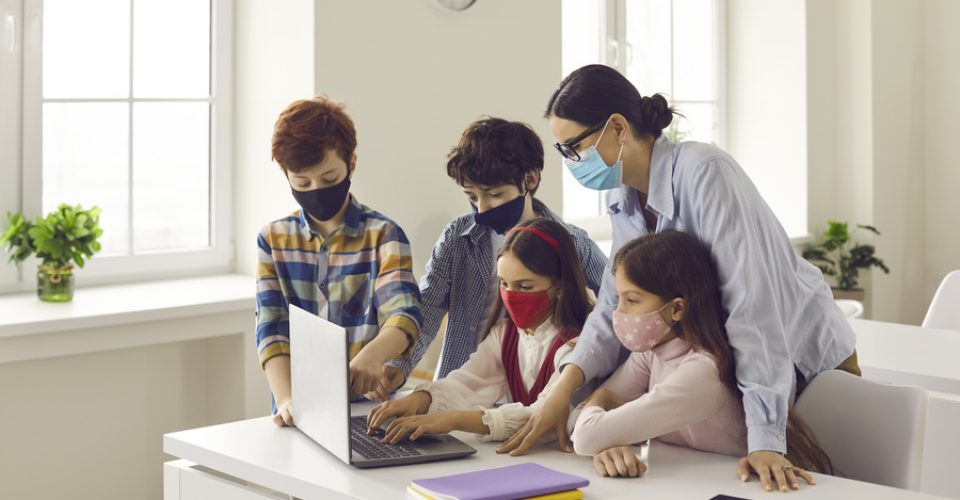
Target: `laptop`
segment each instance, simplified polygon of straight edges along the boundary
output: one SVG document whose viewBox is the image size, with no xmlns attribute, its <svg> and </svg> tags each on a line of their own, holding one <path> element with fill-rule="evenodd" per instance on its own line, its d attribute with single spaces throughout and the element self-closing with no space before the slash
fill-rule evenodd
<svg viewBox="0 0 960 500">
<path fill-rule="evenodd" d="M 410 464 L 464 457 L 476 453 L 476 449 L 449 435 L 425 435 L 414 441 L 405 439 L 396 445 L 379 443 L 384 434 L 382 428 L 374 435 L 368 435 L 366 416 L 350 417 L 350 393 L 348 385 L 348 337 L 344 328 L 291 304 L 289 308 L 293 417 L 296 427 L 342 461 L 358 468 L 366 468 Z"/>
</svg>

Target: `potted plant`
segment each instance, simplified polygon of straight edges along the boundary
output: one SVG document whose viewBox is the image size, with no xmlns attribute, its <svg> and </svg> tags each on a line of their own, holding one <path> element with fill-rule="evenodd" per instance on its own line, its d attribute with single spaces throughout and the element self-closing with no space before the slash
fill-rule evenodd
<svg viewBox="0 0 960 500">
<path fill-rule="evenodd" d="M 888 274 L 889 269 L 882 260 L 875 256 L 875 246 L 867 244 L 854 243 L 852 247 L 846 247 L 851 238 L 847 223 L 829 220 L 827 229 L 824 234 L 824 239 L 822 243 L 808 246 L 802 253 L 803 258 L 817 266 L 825 276 L 835 277 L 834 298 L 846 298 L 863 301 L 865 294 L 863 288 L 857 288 L 860 270 L 876 266 Z M 871 232 L 879 236 L 880 232 L 873 226 L 857 224 L 857 228 Z"/>
<path fill-rule="evenodd" d="M 44 217 L 37 216 L 31 223 L 22 213 L 8 214 L 8 226 L 0 237 L 0 246 L 7 245 L 11 262 L 20 263 L 34 253 L 41 261 L 37 274 L 39 300 L 51 302 L 66 302 L 72 299 L 74 290 L 73 269 L 74 264 L 82 268 L 87 260 L 101 249 L 98 239 L 102 234 L 99 224 L 100 209 L 96 207 L 86 210 L 79 205 L 73 207 L 62 203 L 57 209 Z"/>
</svg>

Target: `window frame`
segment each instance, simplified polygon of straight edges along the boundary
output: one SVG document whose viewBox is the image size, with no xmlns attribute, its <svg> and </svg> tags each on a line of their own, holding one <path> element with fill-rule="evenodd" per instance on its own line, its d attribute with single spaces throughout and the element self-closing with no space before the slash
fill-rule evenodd
<svg viewBox="0 0 960 500">
<path fill-rule="evenodd" d="M 598 5 L 600 21 L 601 19 L 598 63 L 609 65 L 625 75 L 632 51 L 626 40 L 626 28 L 627 0 L 602 0 Z M 717 119 L 717 145 L 722 148 L 726 142 L 727 125 L 726 62 L 727 55 L 726 36 L 726 0 L 715 0 L 717 8 L 716 17 L 716 79 L 716 101 L 675 101 L 669 95 L 671 104 L 681 108 L 683 104 L 708 102 L 716 105 Z M 604 241 L 612 239 L 612 230 L 609 219 L 605 212 L 605 192 L 596 192 L 597 215 L 570 217 L 564 214 L 565 219 L 587 231 L 591 238 Z M 568 187 L 570 182 L 577 182 L 565 174 L 564 188 Z M 674 54 L 671 50 L 671 74 L 674 64 Z M 666 93 L 672 94 L 673 88 L 662 90 Z M 671 25 L 671 44 L 673 39 L 673 26 Z M 671 87 L 674 79 L 671 75 Z M 580 185 L 573 188 L 580 189 Z"/>
<path fill-rule="evenodd" d="M 19 0 L 0 0 L 0 70 L 9 77 L 0 78 L 0 108 L 13 111 L 0 114 L 0 178 L 10 180 L 0 184 L 0 231 L 6 228 L 8 212 L 14 212 L 20 209 L 20 180 L 21 137 L 20 120 L 22 109 L 20 76 L 22 72 L 22 50 L 23 2 Z M 9 255 L 0 251 L 0 292 L 18 287 L 20 280 L 20 268 L 7 263 Z"/>
<path fill-rule="evenodd" d="M 211 0 L 209 194 L 209 247 L 201 249 L 144 252 L 133 255 L 111 256 L 98 255 L 91 259 L 80 273 L 79 285 L 93 285 L 232 272 L 235 266 L 232 207 L 233 203 L 232 141 L 233 137 L 233 29 L 234 7 L 232 0 Z M 43 0 L 0 0 L 6 2 L 21 3 L 25 28 L 22 32 L 19 70 L 22 92 L 19 98 L 20 157 L 15 168 L 19 186 L 16 206 L 0 208 L 22 211 L 32 217 L 42 212 L 42 29 Z M 0 272 L 0 292 L 33 290 L 36 285 L 30 271 L 38 262 L 34 257 L 22 263 L 21 275 L 15 284 L 10 282 L 6 268 Z M 190 99 L 134 99 L 132 95 L 127 98 L 128 103 L 150 101 L 190 101 Z M 10 141 L 8 137 L 0 137 L 1 145 Z M 133 201 L 132 184 L 127 185 Z"/>
</svg>

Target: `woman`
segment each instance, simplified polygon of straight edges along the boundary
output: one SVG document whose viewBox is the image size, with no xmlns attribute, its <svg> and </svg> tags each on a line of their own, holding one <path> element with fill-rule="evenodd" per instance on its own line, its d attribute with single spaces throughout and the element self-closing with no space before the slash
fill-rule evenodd
<svg viewBox="0 0 960 500">
<path fill-rule="evenodd" d="M 736 359 L 736 377 L 742 393 L 748 433 L 748 456 L 739 462 L 738 476 L 748 481 L 750 468 L 759 475 L 763 488 L 771 489 L 771 474 L 781 490 L 800 487 L 797 483 L 788 484 L 784 472 L 793 466 L 783 455 L 787 451 L 786 432 L 788 406 L 792 396 L 820 371 L 838 368 L 859 374 L 854 349 L 855 335 L 832 299 L 831 291 L 816 268 L 798 256 L 779 222 L 737 162 L 727 153 L 712 145 L 693 142 L 673 144 L 661 134 L 672 120 L 673 111 L 662 96 L 643 97 L 623 75 L 606 66 L 590 65 L 576 70 L 563 80 L 549 101 L 546 112 L 557 148 L 574 177 L 588 188 L 608 191 L 607 202 L 613 229 L 613 253 L 634 237 L 674 228 L 694 235 L 710 249 L 719 271 L 724 308 L 730 313 L 725 325 Z M 613 276 L 606 272 L 597 306 L 589 317 L 574 352 L 565 361 L 555 389 L 528 423 L 498 451 L 523 454 L 543 432 L 555 428 L 561 448 L 570 450 L 565 426 L 570 393 L 586 381 L 611 373 L 625 355 L 610 323 L 617 302 Z"/>
</svg>

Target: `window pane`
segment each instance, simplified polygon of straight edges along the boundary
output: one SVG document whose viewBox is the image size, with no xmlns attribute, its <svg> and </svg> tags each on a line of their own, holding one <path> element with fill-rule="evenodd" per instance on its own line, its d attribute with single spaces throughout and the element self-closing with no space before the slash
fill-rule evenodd
<svg viewBox="0 0 960 500">
<path fill-rule="evenodd" d="M 43 56 L 43 95 L 47 98 L 81 97 L 86 98 L 126 98 L 129 94 L 129 0 L 44 0 Z"/>
<path fill-rule="evenodd" d="M 584 65 L 601 63 L 600 52 L 600 29 L 601 25 L 599 4 L 594 0 L 563 0 L 561 21 L 562 27 L 562 74 L 566 75 Z"/>
<path fill-rule="evenodd" d="M 134 97 L 204 97 L 209 95 L 210 29 L 210 1 L 192 0 L 134 0 Z"/>
<path fill-rule="evenodd" d="M 583 187 L 572 175 L 566 166 L 560 166 L 562 173 L 562 215 L 565 220 L 574 220 L 599 216 L 607 213 L 601 210 L 601 202 L 603 198 L 600 192 Z"/>
<path fill-rule="evenodd" d="M 676 123 L 676 128 L 680 134 L 682 140 L 690 140 L 709 143 L 716 143 L 719 129 L 717 117 L 717 108 L 716 104 L 686 103 L 681 102 L 672 104 L 679 113 L 685 116 L 676 116 L 671 126 L 672 128 Z"/>
<path fill-rule="evenodd" d="M 672 94 L 671 77 L 670 0 L 627 0 L 626 5 L 626 40 L 632 52 L 632 58 L 627 59 L 626 76 L 636 86 L 642 95 L 650 95 L 656 93 Z"/>
<path fill-rule="evenodd" d="M 602 63 L 600 42 L 601 14 L 600 4 L 594 0 L 562 0 L 562 72 L 564 76 L 585 65 Z M 561 163 L 559 154 L 552 147 L 546 152 L 548 168 L 552 165 L 562 171 L 562 217 L 572 220 L 598 216 L 602 214 L 599 207 L 601 197 L 599 193 L 582 187 Z"/>
<path fill-rule="evenodd" d="M 674 46 L 674 74 L 673 99 L 678 100 L 702 100 L 711 101 L 716 99 L 716 63 L 717 39 L 715 22 L 716 16 L 715 0 L 673 0 Z"/>
<path fill-rule="evenodd" d="M 133 125 L 133 206 L 135 232 L 133 245 L 135 252 L 144 251 L 207 247 L 209 243 L 209 105 L 205 103 L 165 103 L 134 103 Z"/>
<path fill-rule="evenodd" d="M 45 103 L 43 107 L 43 182 L 42 205 L 44 214 L 54 210 L 60 203 L 80 204 L 88 208 L 95 205 L 102 209 L 100 223 L 104 232 L 101 238 L 102 254 L 122 254 L 127 252 L 128 223 L 128 103 Z"/>
</svg>

